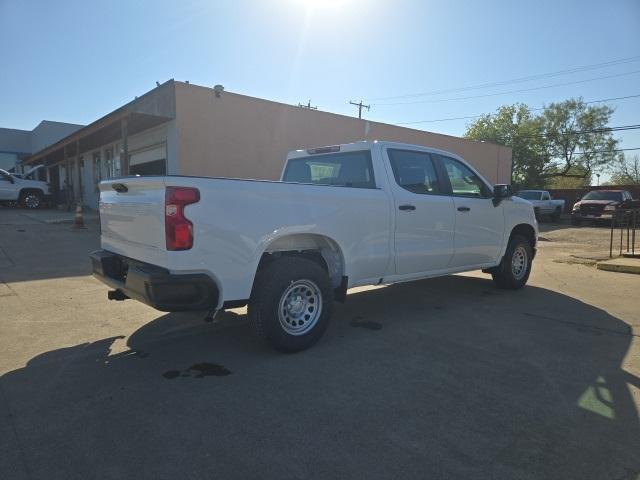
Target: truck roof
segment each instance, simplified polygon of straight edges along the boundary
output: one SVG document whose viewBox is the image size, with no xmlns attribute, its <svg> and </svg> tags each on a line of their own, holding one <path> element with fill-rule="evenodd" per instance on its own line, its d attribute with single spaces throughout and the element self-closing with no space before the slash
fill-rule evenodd
<svg viewBox="0 0 640 480">
<path fill-rule="evenodd" d="M 305 149 L 299 149 L 290 151 L 287 156 L 287 160 L 307 156 L 329 153 L 346 152 L 360 150 L 364 148 L 371 149 L 374 145 L 379 144 L 385 146 L 392 146 L 397 148 L 416 149 L 421 149 L 433 153 L 438 153 L 459 159 L 462 157 L 452 152 L 428 146 L 375 139 L 377 140 L 365 140 L 348 143 L 317 147 Z"/>
</svg>

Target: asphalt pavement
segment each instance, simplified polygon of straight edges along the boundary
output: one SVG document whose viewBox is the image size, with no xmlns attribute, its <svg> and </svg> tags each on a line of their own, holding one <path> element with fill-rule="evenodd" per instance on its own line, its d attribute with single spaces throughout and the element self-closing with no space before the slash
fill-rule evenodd
<svg viewBox="0 0 640 480">
<path fill-rule="evenodd" d="M 564 260 L 580 246 L 580 235 L 551 228 L 541 246 L 528 287 L 516 292 L 498 290 L 487 275 L 475 273 L 383 287 L 350 290 L 346 305 L 337 305 L 327 335 L 312 349 L 295 355 L 277 354 L 252 333 L 243 308 L 222 314 L 212 323 L 201 313 L 164 314 L 133 301 L 111 302 L 106 299 L 107 288 L 89 276 L 88 252 L 99 247 L 97 224 L 89 222 L 87 231 L 71 232 L 68 225 L 46 224 L 20 214 L 20 210 L 0 209 L 0 479 L 374 479 L 472 478 L 477 479 L 630 479 L 640 477 L 640 347 L 640 276 L 603 271 Z"/>
</svg>

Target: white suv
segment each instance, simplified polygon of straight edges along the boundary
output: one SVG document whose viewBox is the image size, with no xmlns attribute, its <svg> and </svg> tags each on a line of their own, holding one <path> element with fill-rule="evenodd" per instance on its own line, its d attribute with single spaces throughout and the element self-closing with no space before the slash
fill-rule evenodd
<svg viewBox="0 0 640 480">
<path fill-rule="evenodd" d="M 50 186 L 46 182 L 28 179 L 33 172 L 40 167 L 36 167 L 22 176 L 14 175 L 4 170 L 0 169 L 0 202 L 10 204 L 17 202 L 24 207 L 32 209 L 36 209 L 43 205 L 51 196 Z"/>
</svg>

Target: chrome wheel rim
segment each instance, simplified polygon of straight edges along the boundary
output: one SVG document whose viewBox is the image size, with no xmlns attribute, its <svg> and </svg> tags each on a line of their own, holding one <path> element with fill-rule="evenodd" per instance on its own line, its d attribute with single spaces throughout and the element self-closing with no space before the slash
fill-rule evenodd
<svg viewBox="0 0 640 480">
<path fill-rule="evenodd" d="M 278 309 L 278 317 L 281 326 L 286 333 L 295 336 L 303 335 L 308 332 L 316 325 L 321 314 L 322 306 L 322 295 L 320 290 L 316 284 L 309 280 L 299 280 L 292 283 L 282 294 Z"/>
<path fill-rule="evenodd" d="M 35 194 L 27 194 L 24 201 L 26 206 L 29 208 L 36 208 L 39 206 L 40 200 L 39 202 L 39 197 Z"/>
<path fill-rule="evenodd" d="M 527 253 L 526 249 L 522 246 L 518 246 L 514 251 L 512 258 L 512 262 L 511 266 L 513 275 L 515 279 L 519 280 L 525 276 L 527 269 Z"/>
</svg>

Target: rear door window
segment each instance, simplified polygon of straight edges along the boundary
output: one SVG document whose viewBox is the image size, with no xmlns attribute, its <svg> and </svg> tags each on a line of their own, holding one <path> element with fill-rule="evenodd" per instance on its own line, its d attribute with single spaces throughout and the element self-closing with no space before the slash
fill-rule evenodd
<svg viewBox="0 0 640 480">
<path fill-rule="evenodd" d="M 308 156 L 289 160 L 283 176 L 283 181 L 297 183 L 309 183 L 325 185 L 332 185 L 359 188 L 376 188 L 373 171 L 370 150 Z"/>
<path fill-rule="evenodd" d="M 435 169 L 433 161 L 429 153 L 416 151 L 406 150 L 388 149 L 387 151 L 394 176 L 397 184 L 406 190 L 419 194 L 438 194 L 442 192 L 441 186 Z"/>
</svg>

